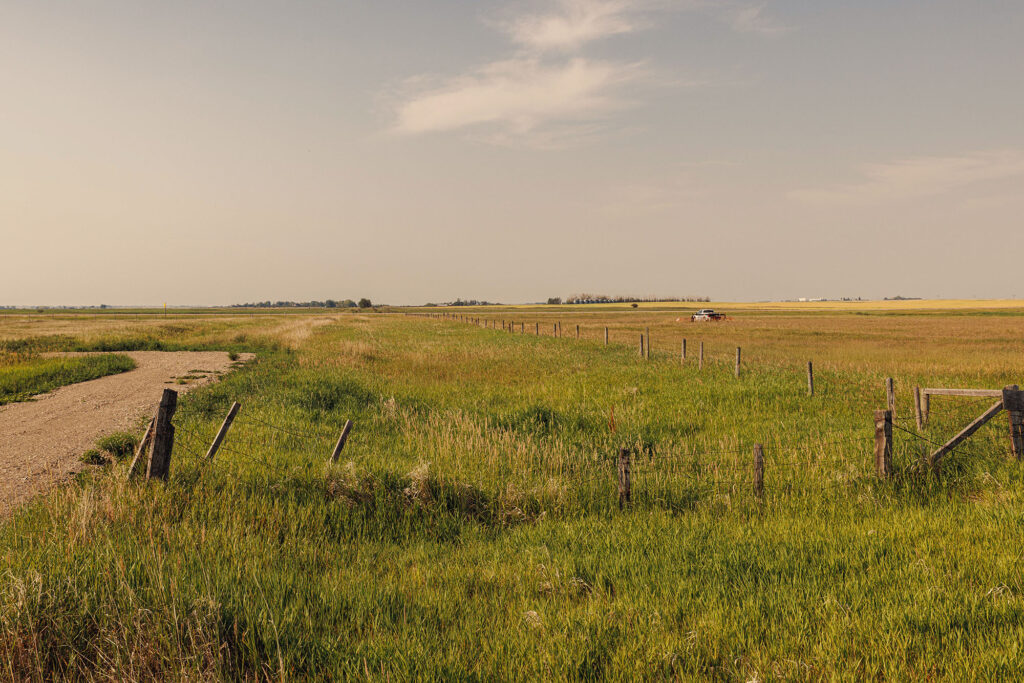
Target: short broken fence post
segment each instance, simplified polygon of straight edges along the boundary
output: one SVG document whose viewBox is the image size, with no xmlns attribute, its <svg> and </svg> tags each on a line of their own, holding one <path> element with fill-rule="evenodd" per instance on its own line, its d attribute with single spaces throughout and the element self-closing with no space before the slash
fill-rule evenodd
<svg viewBox="0 0 1024 683">
<path fill-rule="evenodd" d="M 176 411 L 177 399 L 177 392 L 170 389 L 164 389 L 155 420 L 153 437 L 147 474 L 147 478 L 156 478 L 166 481 L 169 475 L 169 470 L 174 441 L 175 428 L 171 422 Z"/>
<path fill-rule="evenodd" d="M 1024 456 L 1024 392 L 1020 391 L 1018 385 L 1011 385 L 1004 388 L 1003 393 L 1003 405 L 1009 416 L 1011 451 L 1018 460 Z"/>
<path fill-rule="evenodd" d="M 814 385 L 813 362 L 808 360 L 807 365 L 807 376 L 808 392 L 808 396 L 814 396 Z"/>
<path fill-rule="evenodd" d="M 754 493 L 758 500 L 762 500 L 764 491 L 764 460 L 763 445 L 758 443 L 754 445 L 753 453 L 754 457 L 754 479 L 753 483 Z"/>
<path fill-rule="evenodd" d="M 886 479 L 892 474 L 893 429 L 892 410 L 876 410 L 874 414 L 875 430 L 875 462 L 876 472 L 879 478 Z"/>
<path fill-rule="evenodd" d="M 353 424 L 351 420 L 346 420 L 346 422 L 330 458 L 330 463 L 336 463 L 346 443 Z"/>
<path fill-rule="evenodd" d="M 619 509 L 622 510 L 625 505 L 631 505 L 630 456 L 630 451 L 625 448 L 621 448 L 619 452 L 618 463 L 618 499 Z"/>
<path fill-rule="evenodd" d="M 230 409 L 212 443 L 205 457 L 208 460 L 212 460 L 219 449 L 240 408 L 239 402 L 234 402 Z"/>
</svg>

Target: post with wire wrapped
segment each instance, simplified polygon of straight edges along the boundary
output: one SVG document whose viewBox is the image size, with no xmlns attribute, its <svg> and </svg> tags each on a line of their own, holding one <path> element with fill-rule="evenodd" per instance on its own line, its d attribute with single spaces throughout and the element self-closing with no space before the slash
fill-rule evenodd
<svg viewBox="0 0 1024 683">
<path fill-rule="evenodd" d="M 1009 416 L 1011 451 L 1019 461 L 1024 454 L 1024 392 L 1020 391 L 1018 385 L 1011 385 L 1003 388 L 1003 405 Z"/>
<path fill-rule="evenodd" d="M 329 461 L 331 463 L 336 463 L 346 443 L 353 424 L 351 420 L 346 420 L 344 427 L 333 451 Z"/>
<path fill-rule="evenodd" d="M 630 451 L 626 448 L 620 448 L 618 458 L 618 499 L 619 509 L 621 510 L 627 505 L 631 505 L 631 472 Z"/>
<path fill-rule="evenodd" d="M 874 414 L 875 430 L 875 459 L 876 473 L 880 479 L 888 479 L 892 472 L 893 426 L 893 413 L 889 410 L 876 410 Z"/>
<path fill-rule="evenodd" d="M 176 411 L 177 397 L 177 392 L 170 389 L 164 389 L 155 419 L 147 478 L 156 478 L 166 481 L 169 476 L 169 470 L 174 441 L 175 428 L 171 422 Z"/>
</svg>

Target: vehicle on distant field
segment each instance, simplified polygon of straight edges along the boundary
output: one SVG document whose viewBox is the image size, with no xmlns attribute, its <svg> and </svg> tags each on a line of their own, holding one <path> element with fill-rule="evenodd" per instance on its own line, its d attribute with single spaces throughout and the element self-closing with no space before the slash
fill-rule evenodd
<svg viewBox="0 0 1024 683">
<path fill-rule="evenodd" d="M 717 312 L 712 309 L 701 309 L 690 317 L 691 322 L 721 321 L 726 319 L 725 314 Z"/>
</svg>

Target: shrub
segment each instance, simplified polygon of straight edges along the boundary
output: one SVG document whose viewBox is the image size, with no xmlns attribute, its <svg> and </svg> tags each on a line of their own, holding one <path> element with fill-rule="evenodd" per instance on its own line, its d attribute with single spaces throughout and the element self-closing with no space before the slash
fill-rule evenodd
<svg viewBox="0 0 1024 683">
<path fill-rule="evenodd" d="M 83 463 L 94 465 L 101 465 L 105 464 L 106 460 L 98 449 L 89 449 L 83 453 L 80 459 Z"/>
<path fill-rule="evenodd" d="M 98 440 L 96 444 L 97 448 L 102 451 L 107 453 L 115 459 L 123 459 L 133 454 L 140 440 L 134 434 L 127 432 L 116 432 Z"/>
</svg>

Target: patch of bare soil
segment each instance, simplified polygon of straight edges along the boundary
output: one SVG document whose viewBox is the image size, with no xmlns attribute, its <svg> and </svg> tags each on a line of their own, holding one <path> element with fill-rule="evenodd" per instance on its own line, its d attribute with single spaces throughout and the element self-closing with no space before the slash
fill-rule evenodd
<svg viewBox="0 0 1024 683">
<path fill-rule="evenodd" d="M 125 353 L 136 361 L 137 367 L 131 371 L 59 388 L 30 402 L 9 404 L 0 408 L 0 516 L 4 516 L 17 506 L 58 484 L 84 467 L 79 458 L 98 438 L 116 431 L 136 428 L 140 420 L 154 413 L 163 389 L 169 387 L 181 393 L 216 380 L 220 373 L 227 372 L 233 365 L 226 352 L 178 352 L 137 351 Z M 250 360 L 253 354 L 242 354 L 240 360 Z"/>
</svg>

